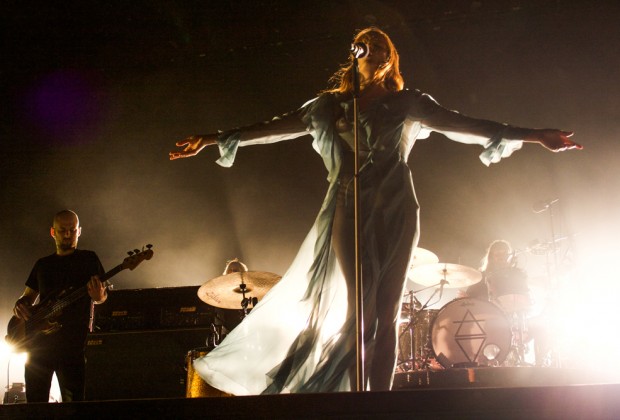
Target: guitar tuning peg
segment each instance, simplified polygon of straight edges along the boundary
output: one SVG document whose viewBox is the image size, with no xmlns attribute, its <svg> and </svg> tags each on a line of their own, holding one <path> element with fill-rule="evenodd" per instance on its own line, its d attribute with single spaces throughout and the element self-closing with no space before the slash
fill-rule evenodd
<svg viewBox="0 0 620 420">
<path fill-rule="evenodd" d="M 133 251 L 129 251 L 126 253 L 130 256 L 131 256 L 135 253 Z"/>
<path fill-rule="evenodd" d="M 134 252 L 136 254 L 140 253 L 140 250 L 138 249 L 134 249 L 133 253 Z"/>
<path fill-rule="evenodd" d="M 148 244 L 147 243 L 146 248 L 150 250 L 153 246 L 152 244 Z"/>
</svg>

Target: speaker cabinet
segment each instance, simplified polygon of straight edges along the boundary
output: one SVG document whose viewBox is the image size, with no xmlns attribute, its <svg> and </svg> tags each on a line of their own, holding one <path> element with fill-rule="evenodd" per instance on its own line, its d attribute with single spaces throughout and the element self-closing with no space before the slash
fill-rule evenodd
<svg viewBox="0 0 620 420">
<path fill-rule="evenodd" d="M 86 371 L 86 400 L 96 400 L 159 398 L 172 398 L 185 397 L 187 373 L 186 357 L 191 350 L 204 346 L 211 330 L 207 328 L 187 328 L 189 329 L 157 330 L 124 332 L 94 333 L 88 335 L 86 353 L 87 360 Z"/>
<path fill-rule="evenodd" d="M 100 305 L 95 305 L 94 332 L 98 333 L 117 332 L 134 330 L 153 330 L 179 328 L 188 328 L 209 327 L 214 320 L 215 308 L 201 301 L 197 296 L 198 286 L 156 288 L 146 289 L 133 289 L 111 290 L 105 303 Z"/>
</svg>

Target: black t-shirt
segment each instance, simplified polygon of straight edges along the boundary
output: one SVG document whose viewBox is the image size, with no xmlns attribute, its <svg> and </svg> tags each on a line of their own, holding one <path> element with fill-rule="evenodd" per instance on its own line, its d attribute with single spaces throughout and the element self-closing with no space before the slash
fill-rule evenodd
<svg viewBox="0 0 620 420">
<path fill-rule="evenodd" d="M 483 272 L 483 279 L 479 282 L 469 287 L 466 292 L 469 297 L 484 300 L 493 300 L 499 297 L 513 294 L 528 295 L 527 277 L 524 271 L 516 267 L 510 267 L 489 272 Z"/>
<path fill-rule="evenodd" d="M 487 285 L 484 279 L 470 286 L 466 290 L 466 295 L 471 298 L 476 299 L 487 301 L 489 300 L 489 293 Z"/>
<path fill-rule="evenodd" d="M 527 277 L 524 271 L 516 267 L 505 268 L 485 273 L 485 277 L 489 286 L 489 294 L 492 299 L 496 299 L 502 296 L 515 294 L 520 295 L 528 295 Z"/>
<path fill-rule="evenodd" d="M 92 275 L 105 273 L 98 256 L 93 251 L 83 250 L 75 250 L 72 254 L 61 256 L 55 254 L 39 259 L 35 264 L 26 283 L 29 288 L 39 292 L 41 305 L 44 309 L 48 300 L 58 303 L 70 300 L 75 296 L 79 296 L 75 301 L 67 306 L 59 315 L 53 318 L 62 325 L 60 330 L 50 335 L 38 334 L 36 341 L 41 347 L 51 348 L 82 348 L 87 334 L 90 312 L 90 299 L 85 287 Z"/>
</svg>

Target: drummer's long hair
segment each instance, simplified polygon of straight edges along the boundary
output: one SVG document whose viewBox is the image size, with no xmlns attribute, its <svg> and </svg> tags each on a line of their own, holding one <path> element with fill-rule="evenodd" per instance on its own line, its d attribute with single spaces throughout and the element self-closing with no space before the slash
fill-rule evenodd
<svg viewBox="0 0 620 420">
<path fill-rule="evenodd" d="M 380 38 L 385 42 L 388 47 L 388 59 L 375 74 L 372 82 L 381 84 L 389 91 L 397 92 L 404 88 L 404 81 L 399 68 L 399 55 L 393 43 L 387 34 L 381 30 L 375 27 L 369 27 L 358 32 L 354 38 L 353 43 L 362 42 L 366 44 L 371 44 L 374 39 Z M 329 82 L 331 86 L 324 92 L 345 94 L 353 92 L 353 73 L 354 57 L 350 55 L 349 60 L 330 78 Z"/>
<path fill-rule="evenodd" d="M 511 258 L 510 265 L 513 266 L 517 263 L 513 256 L 514 252 L 509 242 L 505 240 L 496 240 L 491 243 L 487 249 L 486 253 L 481 262 L 480 271 L 485 272 L 488 268 L 489 260 L 489 256 L 492 250 L 497 247 L 502 247 L 506 248 L 509 254 L 511 254 Z"/>
</svg>

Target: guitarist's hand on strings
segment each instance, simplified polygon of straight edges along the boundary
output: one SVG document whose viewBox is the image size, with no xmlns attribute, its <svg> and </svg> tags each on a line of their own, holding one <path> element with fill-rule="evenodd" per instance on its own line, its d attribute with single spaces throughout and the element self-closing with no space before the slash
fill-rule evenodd
<svg viewBox="0 0 620 420">
<path fill-rule="evenodd" d="M 32 307 L 33 303 L 37 296 L 37 294 L 34 290 L 32 294 L 25 294 L 20 297 L 16 302 L 13 311 L 14 315 L 19 319 L 28 320 L 32 314 L 30 308 Z"/>
<path fill-rule="evenodd" d="M 107 298 L 107 294 L 105 285 L 100 281 L 99 277 L 96 275 L 92 276 L 87 285 L 88 294 L 95 303 L 103 303 Z"/>
</svg>

